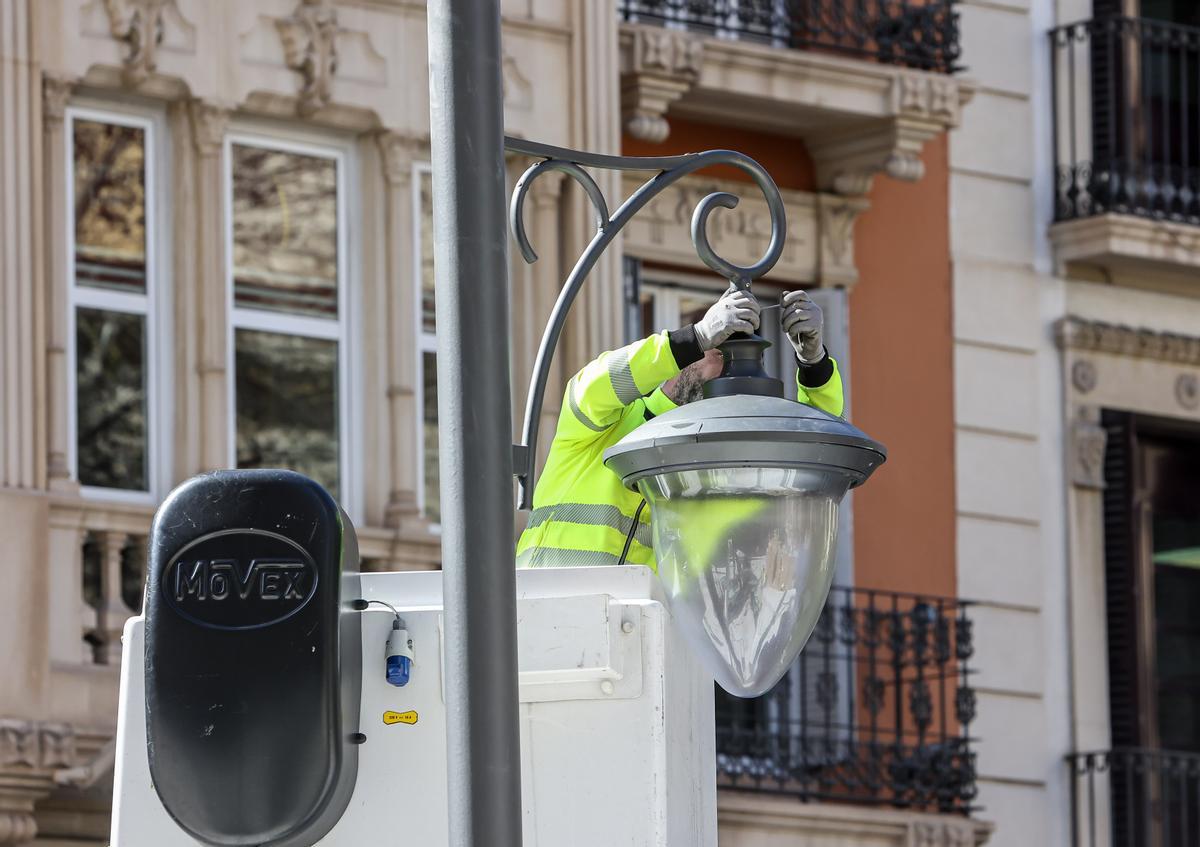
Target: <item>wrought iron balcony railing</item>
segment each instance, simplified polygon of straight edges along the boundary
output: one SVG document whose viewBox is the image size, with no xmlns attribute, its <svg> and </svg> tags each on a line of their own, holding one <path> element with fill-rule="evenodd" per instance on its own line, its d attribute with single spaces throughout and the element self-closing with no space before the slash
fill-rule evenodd
<svg viewBox="0 0 1200 847">
<path fill-rule="evenodd" d="M 968 662 L 973 653 L 972 628 L 965 601 L 834 586 L 820 622 L 793 669 L 772 691 L 760 698 L 742 701 L 717 691 L 717 781 L 722 787 L 793 795 L 802 798 L 892 806 L 929 811 L 969 813 L 975 793 L 975 757 L 968 728 L 975 715 L 976 696 L 969 683 Z"/>
<path fill-rule="evenodd" d="M 958 16 L 954 7 L 959 0 L 618 0 L 623 20 L 675 27 L 726 38 L 755 41 L 781 47 L 827 51 L 930 71 L 950 73 L 960 69 L 957 63 L 960 54 Z"/>
<path fill-rule="evenodd" d="M 1112 750 L 1072 754 L 1066 758 L 1071 775 L 1072 835 L 1074 847 L 1148 847 L 1174 845 L 1185 847 L 1200 845 L 1200 754 L 1136 748 L 1121 748 Z"/>
<path fill-rule="evenodd" d="M 1192 224 L 1200 223 L 1200 28 L 1138 18 L 1104 17 L 1059 27 L 1050 32 L 1056 190 L 1055 221 L 1062 221 L 1113 212 Z"/>
</svg>

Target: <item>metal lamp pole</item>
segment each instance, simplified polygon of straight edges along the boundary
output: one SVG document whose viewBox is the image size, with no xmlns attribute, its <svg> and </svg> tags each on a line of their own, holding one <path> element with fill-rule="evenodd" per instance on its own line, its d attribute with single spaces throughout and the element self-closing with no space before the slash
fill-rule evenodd
<svg viewBox="0 0 1200 847">
<path fill-rule="evenodd" d="M 459 847 L 521 847 L 521 817 L 514 544 L 506 247 L 503 114 L 499 0 L 429 0 L 428 17 L 440 444 L 441 509 L 445 626 L 449 827 L 450 844 Z"/>
</svg>

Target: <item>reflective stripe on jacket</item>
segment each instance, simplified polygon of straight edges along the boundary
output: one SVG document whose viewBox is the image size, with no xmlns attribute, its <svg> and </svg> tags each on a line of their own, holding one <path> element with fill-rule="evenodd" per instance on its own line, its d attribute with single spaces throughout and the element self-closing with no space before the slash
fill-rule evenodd
<svg viewBox="0 0 1200 847">
<path fill-rule="evenodd" d="M 617 565 L 642 496 L 622 486 L 620 478 L 603 464 L 603 452 L 645 421 L 676 407 L 660 386 L 702 355 L 691 327 L 673 333 L 663 332 L 602 355 L 588 364 L 568 382 L 555 436 L 545 466 L 537 482 L 529 524 L 517 543 L 517 567 Z M 842 384 L 835 361 L 828 358 L 798 374 L 798 400 L 840 416 L 843 406 Z M 644 509 L 627 557 L 629 563 L 655 567 L 648 509 Z M 804 386 L 814 376 L 821 380 L 818 386 Z"/>
</svg>

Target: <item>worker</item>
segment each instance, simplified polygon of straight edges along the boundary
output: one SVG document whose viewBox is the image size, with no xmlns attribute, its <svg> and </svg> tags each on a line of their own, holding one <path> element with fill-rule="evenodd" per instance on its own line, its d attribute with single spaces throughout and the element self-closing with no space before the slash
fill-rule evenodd
<svg viewBox="0 0 1200 847">
<path fill-rule="evenodd" d="M 648 515 L 639 509 L 644 499 L 624 486 L 620 478 L 603 464 L 603 452 L 642 424 L 683 404 L 702 399 L 704 384 L 722 373 L 724 360 L 718 346 L 735 333 L 757 331 L 762 307 L 750 291 L 731 286 L 696 323 L 674 331 L 664 331 L 597 357 L 569 380 L 548 459 L 536 487 L 529 522 L 518 543 L 516 562 L 522 568 L 619 564 L 627 546 L 626 562 L 656 567 Z M 802 290 L 787 292 L 782 299 L 781 325 L 797 356 L 797 400 L 840 417 L 843 409 L 843 391 L 836 361 L 829 356 L 822 340 L 823 316 L 820 307 Z"/>
</svg>

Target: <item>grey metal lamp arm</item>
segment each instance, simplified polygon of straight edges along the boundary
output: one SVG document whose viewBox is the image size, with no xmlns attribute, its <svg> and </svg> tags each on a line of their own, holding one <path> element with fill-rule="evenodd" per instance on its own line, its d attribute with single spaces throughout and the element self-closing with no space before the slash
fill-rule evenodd
<svg viewBox="0 0 1200 847">
<path fill-rule="evenodd" d="M 544 171 L 557 169 L 579 182 L 592 204 L 597 220 L 597 232 L 577 261 L 560 292 L 542 336 L 527 397 L 521 443 L 513 446 L 514 474 L 519 481 L 518 508 L 530 509 L 534 482 L 534 469 L 540 416 L 552 357 L 570 308 L 582 284 L 606 248 L 632 217 L 667 187 L 697 170 L 717 164 L 733 165 L 748 173 L 765 196 L 770 215 L 771 239 L 762 257 L 752 265 L 740 266 L 721 258 L 711 246 L 706 231 L 707 218 L 717 206 L 732 209 L 738 204 L 737 196 L 719 191 L 701 198 L 692 214 L 691 235 L 698 257 L 709 267 L 741 288 L 748 288 L 753 280 L 767 273 L 779 260 L 786 236 L 786 212 L 778 187 L 760 164 L 744 154 L 729 150 L 714 150 L 678 156 L 652 157 L 608 156 L 506 137 L 504 149 L 542 159 L 529 167 L 516 184 L 510 203 L 510 227 L 525 260 L 530 263 L 538 260 L 525 232 L 523 209 L 531 183 Z M 583 167 L 625 171 L 657 171 L 610 215 L 607 202 L 597 183 Z"/>
</svg>

